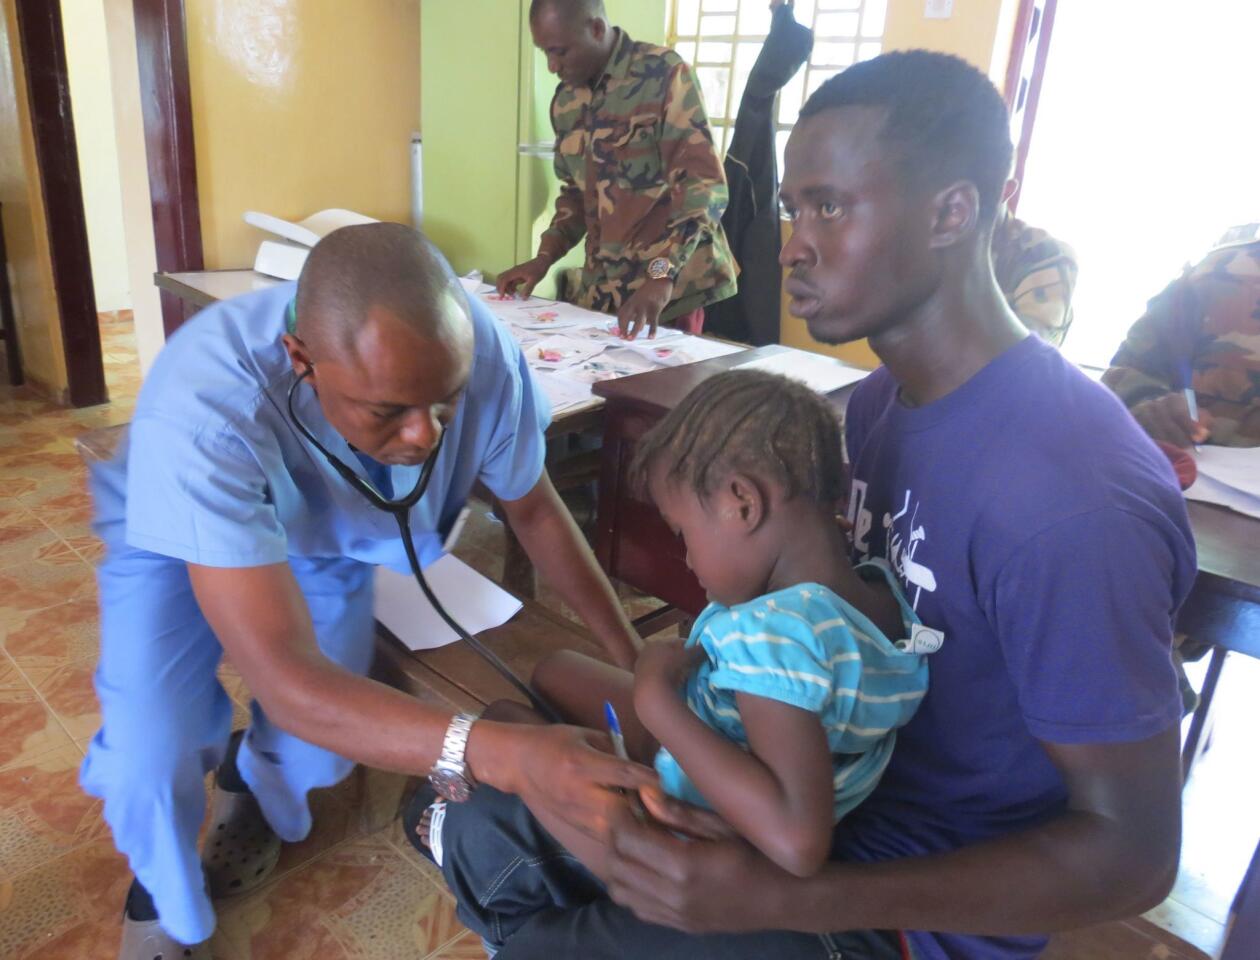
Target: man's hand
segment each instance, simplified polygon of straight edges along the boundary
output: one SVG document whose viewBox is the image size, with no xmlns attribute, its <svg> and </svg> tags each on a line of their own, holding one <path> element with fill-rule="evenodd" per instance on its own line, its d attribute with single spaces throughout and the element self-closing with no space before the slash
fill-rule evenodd
<svg viewBox="0 0 1260 960">
<path fill-rule="evenodd" d="M 552 264 L 546 257 L 538 256 L 499 274 L 496 281 L 496 287 L 499 294 L 506 296 L 518 294 L 524 298 L 528 298 L 537 284 L 543 279 Z"/>
<path fill-rule="evenodd" d="M 624 806 L 611 811 L 611 842 L 603 878 L 613 899 L 643 920 L 692 933 L 752 931 L 780 927 L 782 914 L 775 907 L 785 893 L 789 895 L 795 878 L 779 869 L 742 839 L 688 840 L 675 836 L 671 829 L 687 829 L 683 824 L 664 826 L 638 822 Z M 660 817 L 661 808 L 649 802 L 647 790 L 643 798 L 654 816 Z"/>
<path fill-rule="evenodd" d="M 647 813 L 658 823 L 677 833 L 683 834 L 694 839 L 716 840 L 737 839 L 740 835 L 716 812 L 689 804 L 666 794 L 657 783 L 639 788 L 639 796 Z"/>
<path fill-rule="evenodd" d="M 674 287 L 672 280 L 666 279 L 655 280 L 649 279 L 625 301 L 618 313 L 618 324 L 622 338 L 635 340 L 645 326 L 649 328 L 649 337 L 655 337 L 661 313 L 671 301 Z"/>
<path fill-rule="evenodd" d="M 1138 403 L 1131 408 L 1131 413 L 1146 432 L 1154 439 L 1185 449 L 1208 440 L 1211 432 L 1212 418 L 1206 411 L 1200 411 L 1198 422 L 1191 419 L 1184 394 L 1174 392 Z"/>
<path fill-rule="evenodd" d="M 657 783 L 653 769 L 616 758 L 607 734 L 572 726 L 535 726 L 500 724 L 482 720 L 473 725 L 467 756 L 474 778 L 504 791 L 516 793 L 537 816 L 556 819 L 606 844 L 610 817 L 615 807 L 626 807 L 625 799 L 613 788 L 636 789 Z"/>
</svg>

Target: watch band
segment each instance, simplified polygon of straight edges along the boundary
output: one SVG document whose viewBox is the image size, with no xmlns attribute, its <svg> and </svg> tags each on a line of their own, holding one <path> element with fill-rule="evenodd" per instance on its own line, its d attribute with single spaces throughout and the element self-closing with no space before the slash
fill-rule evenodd
<svg viewBox="0 0 1260 960">
<path fill-rule="evenodd" d="M 459 772 L 469 779 L 466 769 L 465 753 L 472 726 L 478 717 L 467 713 L 458 713 L 452 718 L 444 737 L 441 754 L 437 763 L 443 764 L 450 768 L 459 768 Z"/>
<path fill-rule="evenodd" d="M 477 716 L 467 713 L 457 713 L 451 720 L 444 737 L 441 752 L 430 773 L 429 779 L 441 795 L 448 800 L 462 801 L 470 794 L 476 782 L 468 768 L 465 756 L 470 733 Z"/>
</svg>

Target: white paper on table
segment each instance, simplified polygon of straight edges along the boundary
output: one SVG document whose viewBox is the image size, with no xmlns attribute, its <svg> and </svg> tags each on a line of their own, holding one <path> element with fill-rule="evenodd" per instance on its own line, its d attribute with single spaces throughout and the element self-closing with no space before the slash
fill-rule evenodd
<svg viewBox="0 0 1260 960">
<path fill-rule="evenodd" d="M 449 614 L 468 632 L 475 635 L 506 623 L 522 608 L 522 602 L 451 554 L 445 554 L 425 569 L 424 574 L 432 590 Z M 374 616 L 410 650 L 435 649 L 461 639 L 439 616 L 411 575 L 402 575 L 384 567 L 378 567 L 375 579 Z"/>
<path fill-rule="evenodd" d="M 1219 482 L 1242 492 L 1260 497 L 1260 447 L 1227 447 L 1208 444 L 1195 451 L 1194 457 L 1199 475 L 1206 475 Z"/>
<path fill-rule="evenodd" d="M 593 396 L 589 384 L 572 380 L 559 372 L 530 370 L 534 380 L 551 404 L 553 415 L 591 400 Z"/>
<path fill-rule="evenodd" d="M 650 338 L 644 333 L 634 340 L 626 340 L 620 334 L 620 329 L 615 319 L 601 317 L 600 322 L 583 326 L 568 332 L 572 335 L 585 337 L 613 345 L 634 349 L 649 350 L 665 342 L 686 336 L 682 331 L 672 328 L 660 327 L 655 337 Z"/>
<path fill-rule="evenodd" d="M 605 315 L 566 303 L 532 296 L 528 298 L 502 297 L 492 289 L 481 294 L 481 299 L 494 315 L 506 322 L 519 326 L 527 326 L 534 329 L 559 329 L 577 326 L 591 326 L 607 319 Z"/>
<path fill-rule="evenodd" d="M 778 352 L 769 356 L 752 360 L 736 365 L 736 369 L 756 369 L 785 376 L 802 382 L 817 392 L 826 394 L 864 379 L 870 371 L 848 366 L 832 358 L 803 351 Z"/>
<path fill-rule="evenodd" d="M 1194 483 L 1184 491 L 1184 496 L 1189 499 L 1220 505 L 1249 516 L 1260 518 L 1260 497 L 1238 490 L 1200 473 Z"/>
<path fill-rule="evenodd" d="M 532 368 L 543 370 L 552 370 L 567 367 L 587 360 L 603 352 L 606 346 L 588 340 L 571 337 L 558 333 L 546 337 L 531 345 L 524 351 L 527 362 Z"/>
<path fill-rule="evenodd" d="M 559 370 L 552 376 L 586 384 L 622 378 L 651 371 L 656 368 L 656 364 L 641 354 L 633 351 L 616 348 L 611 348 L 599 355 Z"/>
<path fill-rule="evenodd" d="M 1194 453 L 1198 475 L 1194 484 L 1184 492 L 1187 498 L 1218 504 L 1254 517 L 1260 517 L 1260 447 L 1239 448 L 1205 445 Z"/>
<path fill-rule="evenodd" d="M 493 292 L 495 287 L 485 282 L 478 276 L 458 278 L 461 286 L 469 296 L 480 295 Z"/>
<path fill-rule="evenodd" d="M 676 348 L 681 353 L 685 354 L 689 359 L 676 361 L 673 365 L 683 362 L 695 362 L 747 351 L 747 346 L 701 337 L 687 336 L 682 340 L 668 345 Z"/>
</svg>

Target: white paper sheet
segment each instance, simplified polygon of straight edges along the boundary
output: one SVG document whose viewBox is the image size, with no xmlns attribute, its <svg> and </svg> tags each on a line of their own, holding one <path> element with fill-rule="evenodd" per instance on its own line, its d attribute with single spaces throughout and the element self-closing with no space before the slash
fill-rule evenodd
<svg viewBox="0 0 1260 960">
<path fill-rule="evenodd" d="M 752 360 L 737 365 L 736 369 L 756 369 L 785 376 L 802 382 L 818 393 L 829 393 L 866 378 L 869 371 L 848 366 L 832 358 L 803 351 L 777 353 L 770 356 Z"/>
<path fill-rule="evenodd" d="M 1204 474 L 1237 490 L 1260 497 L 1260 447 L 1227 447 L 1208 444 L 1201 447 L 1194 455 L 1199 473 Z"/>
<path fill-rule="evenodd" d="M 583 362 L 605 351 L 605 345 L 585 339 L 570 337 L 562 333 L 556 333 L 531 344 L 525 352 L 527 361 L 531 367 L 542 370 L 553 370 L 566 367 Z"/>
<path fill-rule="evenodd" d="M 446 553 L 423 571 L 431 589 L 452 617 L 473 635 L 504 624 L 522 608 L 522 602 L 452 555 Z M 379 566 L 375 580 L 375 617 L 410 650 L 436 649 L 458 640 L 459 636 L 443 622 L 410 574 L 403 575 Z"/>
<path fill-rule="evenodd" d="M 1260 518 L 1260 447 L 1239 448 L 1205 445 L 1194 453 L 1199 479 L 1185 491 L 1186 498 L 1222 505 L 1241 513 Z"/>
<path fill-rule="evenodd" d="M 593 395 L 589 384 L 571 379 L 554 372 L 531 370 L 535 381 L 551 403 L 553 416 L 571 408 L 590 401 Z"/>
</svg>

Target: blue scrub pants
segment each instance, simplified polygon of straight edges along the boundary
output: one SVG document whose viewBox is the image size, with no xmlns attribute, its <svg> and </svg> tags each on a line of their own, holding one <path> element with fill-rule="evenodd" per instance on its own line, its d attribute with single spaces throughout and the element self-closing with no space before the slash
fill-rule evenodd
<svg viewBox="0 0 1260 960">
<path fill-rule="evenodd" d="M 108 553 L 98 572 L 101 612 L 101 657 L 95 680 L 103 717 L 102 728 L 93 739 L 81 771 L 81 784 L 89 794 L 100 797 L 118 849 L 128 857 L 132 870 L 152 896 L 163 930 L 180 942 L 194 944 L 211 936 L 216 921 L 206 889 L 196 840 L 206 809 L 205 774 L 222 762 L 230 732 L 232 704 L 215 673 L 224 652 L 196 603 L 184 562 L 119 545 L 107 534 Z M 238 769 L 258 800 L 267 821 L 284 842 L 303 840 L 312 827 L 307 791 L 333 785 L 350 773 L 352 762 L 287 734 L 271 723 L 256 702 L 251 704 L 252 722 L 238 755 Z M 330 659 L 356 674 L 366 674 L 373 655 L 372 567 L 346 559 L 289 558 L 308 605 L 319 647 Z"/>
</svg>

